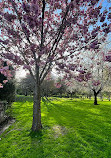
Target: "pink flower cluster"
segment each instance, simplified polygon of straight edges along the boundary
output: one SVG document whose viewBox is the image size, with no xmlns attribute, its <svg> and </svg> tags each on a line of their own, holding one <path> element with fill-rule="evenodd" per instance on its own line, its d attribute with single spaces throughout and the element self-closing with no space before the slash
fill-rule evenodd
<svg viewBox="0 0 111 158">
<path fill-rule="evenodd" d="M 95 81 L 93 79 L 93 86 L 97 86 L 100 85 L 100 81 L 99 80 Z"/>
<path fill-rule="evenodd" d="M 56 88 L 60 88 L 61 86 L 61 84 L 59 83 L 55 83 Z"/>
</svg>

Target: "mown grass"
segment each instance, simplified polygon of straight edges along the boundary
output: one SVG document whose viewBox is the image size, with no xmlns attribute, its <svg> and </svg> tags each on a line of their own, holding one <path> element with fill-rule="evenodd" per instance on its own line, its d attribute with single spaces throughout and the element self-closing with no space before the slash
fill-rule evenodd
<svg viewBox="0 0 111 158">
<path fill-rule="evenodd" d="M 111 156 L 111 103 L 107 101 L 101 102 L 99 100 L 99 105 L 95 106 L 93 105 L 93 101 L 85 100 L 77 100 L 77 101 L 69 99 L 63 99 L 57 98 L 53 99 L 49 102 L 43 100 L 42 105 L 42 121 L 43 127 L 42 131 L 38 133 L 34 133 L 30 130 L 32 122 L 32 97 L 26 102 L 26 98 L 22 97 L 20 102 L 20 98 L 13 104 L 12 109 L 12 115 L 16 118 L 16 122 L 5 131 L 0 137 L 1 138 L 0 143 L 0 158 L 110 158 Z"/>
</svg>

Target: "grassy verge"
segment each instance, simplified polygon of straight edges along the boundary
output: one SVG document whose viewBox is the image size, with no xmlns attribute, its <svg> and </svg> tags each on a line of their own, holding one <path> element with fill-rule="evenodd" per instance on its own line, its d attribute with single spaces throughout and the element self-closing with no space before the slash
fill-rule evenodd
<svg viewBox="0 0 111 158">
<path fill-rule="evenodd" d="M 0 137 L 1 138 L 0 143 L 0 158 L 110 158 L 111 156 L 111 103 L 107 101 L 101 102 L 99 100 L 99 105 L 95 106 L 93 105 L 93 101 L 85 100 L 76 100 L 78 101 L 67 99 L 60 99 L 56 98 L 51 100 L 51 102 L 42 102 L 42 118 L 43 130 L 39 133 L 31 133 L 32 115 L 32 107 L 33 103 L 30 97 L 28 101 L 23 97 L 21 102 L 20 98 L 13 104 L 12 109 L 12 115 L 16 118 L 16 122 L 5 131 Z"/>
</svg>

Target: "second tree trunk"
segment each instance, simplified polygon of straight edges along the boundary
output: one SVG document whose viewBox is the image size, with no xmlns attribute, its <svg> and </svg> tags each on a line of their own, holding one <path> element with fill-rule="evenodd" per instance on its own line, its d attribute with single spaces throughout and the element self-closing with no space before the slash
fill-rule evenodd
<svg viewBox="0 0 111 158">
<path fill-rule="evenodd" d="M 33 118 L 32 127 L 32 131 L 40 131 L 41 127 L 42 129 L 41 118 L 41 96 L 40 92 L 41 94 L 40 90 L 40 86 L 38 84 L 37 87 L 36 85 L 34 89 L 33 104 Z"/>
</svg>

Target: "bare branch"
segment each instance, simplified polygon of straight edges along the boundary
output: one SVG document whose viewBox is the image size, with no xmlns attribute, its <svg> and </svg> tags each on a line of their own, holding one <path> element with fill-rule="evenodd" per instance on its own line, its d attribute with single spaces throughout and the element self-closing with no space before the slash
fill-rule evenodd
<svg viewBox="0 0 111 158">
<path fill-rule="evenodd" d="M 50 52 L 47 58 L 47 60 L 46 63 L 43 69 L 42 70 L 41 74 L 40 74 L 40 79 L 42 76 L 45 70 L 48 63 L 49 58 L 51 55 L 54 55 L 55 52 L 58 45 L 58 44 L 61 38 L 61 39 L 63 34 L 64 34 L 64 31 L 66 26 L 64 25 L 65 24 L 66 18 L 67 17 L 69 10 L 70 7 L 69 5 L 67 6 L 66 11 L 61 23 L 62 22 L 59 28 L 58 28 L 58 34 L 57 34 L 57 37 L 56 37 L 52 46 L 51 50 L 50 50 Z M 55 48 L 54 51 L 52 51 L 54 47 L 55 46 Z M 46 71 L 47 72 L 47 70 Z M 56 46 L 55 45 L 56 45 Z M 52 62 L 51 62 L 52 63 Z M 48 68 L 49 69 L 49 68 Z M 46 73 L 45 74 L 46 74 Z M 44 77 L 43 77 L 44 78 Z"/>
<path fill-rule="evenodd" d="M 25 29 L 23 29 L 21 19 L 19 15 L 16 7 L 13 1 L 14 0 L 10 0 L 11 4 L 12 2 L 13 9 L 14 9 L 16 13 L 21 26 L 22 30 L 25 34 L 26 38 L 30 45 L 31 45 L 31 41 L 30 41 L 29 37 L 28 37 Z M 34 51 L 32 51 L 35 61 L 36 61 L 36 55 Z"/>
<path fill-rule="evenodd" d="M 43 5 L 42 12 L 42 23 L 41 36 L 41 45 L 40 46 L 42 50 L 44 39 L 44 18 L 45 6 L 45 0 L 42 0 Z"/>
</svg>

